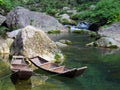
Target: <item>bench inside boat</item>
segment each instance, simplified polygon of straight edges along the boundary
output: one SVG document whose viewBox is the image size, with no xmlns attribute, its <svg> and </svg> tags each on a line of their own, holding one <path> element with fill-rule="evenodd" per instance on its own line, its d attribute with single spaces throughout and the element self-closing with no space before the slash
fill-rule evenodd
<svg viewBox="0 0 120 90">
<path fill-rule="evenodd" d="M 64 66 L 59 66 L 58 64 L 50 62 L 44 60 L 40 60 L 37 58 L 34 59 L 31 59 L 32 63 L 33 61 L 35 65 L 36 63 L 37 66 L 42 68 L 43 69 L 50 71 L 59 73 L 63 73 L 67 71 L 71 70 L 69 69 Z M 77 68 L 75 68 L 71 69 L 72 70 Z"/>
</svg>

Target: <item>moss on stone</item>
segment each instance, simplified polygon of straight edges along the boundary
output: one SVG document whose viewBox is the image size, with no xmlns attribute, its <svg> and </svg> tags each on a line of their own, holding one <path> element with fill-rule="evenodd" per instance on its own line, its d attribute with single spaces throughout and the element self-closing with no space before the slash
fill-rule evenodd
<svg viewBox="0 0 120 90">
<path fill-rule="evenodd" d="M 62 31 L 58 30 L 50 30 L 46 33 L 50 34 L 54 34 L 59 33 Z"/>
<path fill-rule="evenodd" d="M 97 47 L 98 45 L 98 43 L 94 42 L 93 41 L 93 46 Z"/>
<path fill-rule="evenodd" d="M 116 45 L 111 45 L 110 48 L 118 48 L 118 46 Z"/>
<path fill-rule="evenodd" d="M 81 30 L 74 30 L 73 33 L 77 33 L 82 34 L 86 32 L 87 31 Z"/>
<path fill-rule="evenodd" d="M 56 53 L 54 58 L 57 60 L 58 60 L 62 57 L 58 54 L 57 55 Z"/>
</svg>

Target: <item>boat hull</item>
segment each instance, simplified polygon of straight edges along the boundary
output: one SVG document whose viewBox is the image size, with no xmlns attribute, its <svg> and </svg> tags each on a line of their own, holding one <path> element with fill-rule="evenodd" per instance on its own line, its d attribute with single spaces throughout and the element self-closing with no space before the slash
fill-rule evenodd
<svg viewBox="0 0 120 90">
<path fill-rule="evenodd" d="M 17 71 L 12 71 L 13 75 L 17 78 L 21 80 L 28 80 L 32 75 L 32 71 L 27 71 L 21 70 L 19 71 L 15 72 Z"/>
<path fill-rule="evenodd" d="M 55 72 L 55 71 L 52 71 L 52 69 L 57 68 L 62 66 L 57 65 L 57 64 L 54 63 L 50 63 L 52 67 L 52 69 L 51 68 L 50 69 L 46 68 L 46 66 L 49 67 L 49 62 L 38 56 L 32 58 L 29 58 L 30 61 L 31 61 L 31 63 L 33 63 L 37 67 L 40 69 L 44 70 L 44 71 L 50 72 L 50 73 L 53 73 L 53 74 L 60 75 L 60 76 L 68 77 L 68 78 L 73 78 L 81 75 L 81 74 L 83 74 L 84 71 L 86 70 L 87 67 L 85 66 L 80 68 L 73 68 L 73 69 L 69 69 L 69 68 L 65 67 L 65 70 L 63 72 Z M 41 64 L 40 62 L 42 62 Z M 45 66 L 43 67 L 43 65 Z M 35 60 L 37 60 L 35 61 Z M 41 60 L 43 60 L 41 61 Z M 47 64 L 45 65 L 45 64 Z M 53 66 L 55 66 L 53 67 Z M 36 59 L 37 58 L 37 59 Z M 40 63 L 40 64 L 39 63 Z"/>
</svg>

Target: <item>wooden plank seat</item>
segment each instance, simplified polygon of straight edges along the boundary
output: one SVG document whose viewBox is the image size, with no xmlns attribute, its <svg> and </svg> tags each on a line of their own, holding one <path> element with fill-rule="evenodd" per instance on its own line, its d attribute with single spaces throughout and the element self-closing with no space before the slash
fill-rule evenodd
<svg viewBox="0 0 120 90">
<path fill-rule="evenodd" d="M 47 62 L 45 63 L 40 65 L 41 68 L 47 69 L 47 70 L 51 68 L 51 64 L 53 64 L 51 62 Z"/>
<path fill-rule="evenodd" d="M 11 69 L 22 69 L 29 68 L 25 65 L 12 64 Z"/>
<path fill-rule="evenodd" d="M 40 60 L 38 59 L 40 58 L 34 58 L 30 60 L 33 62 L 34 62 L 34 64 L 38 66 L 43 64 L 47 62 L 46 61 Z"/>
<path fill-rule="evenodd" d="M 65 67 L 64 66 L 60 66 L 58 67 L 50 68 L 49 70 L 54 72 L 61 73 L 63 72 Z"/>
</svg>

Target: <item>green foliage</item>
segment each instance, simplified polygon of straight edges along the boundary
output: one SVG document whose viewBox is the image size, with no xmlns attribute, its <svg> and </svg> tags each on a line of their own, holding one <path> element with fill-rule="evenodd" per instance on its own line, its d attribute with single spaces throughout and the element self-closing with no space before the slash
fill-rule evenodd
<svg viewBox="0 0 120 90">
<path fill-rule="evenodd" d="M 15 7 L 21 5 L 25 5 L 26 1 L 24 0 L 0 0 L 0 4 L 2 9 L 3 9 L 7 12 L 14 8 Z"/>
<path fill-rule="evenodd" d="M 84 30 L 74 30 L 73 33 L 77 33 L 82 34 L 84 33 Z"/>
<path fill-rule="evenodd" d="M 70 21 L 66 19 L 62 19 L 58 20 L 61 21 L 59 22 L 65 25 L 77 25 L 77 23 L 76 22 L 72 20 Z"/>
<path fill-rule="evenodd" d="M 120 1 L 119 0 L 113 1 L 115 0 L 100 0 L 96 5 L 95 9 L 92 10 L 88 9 L 85 10 L 79 13 L 79 15 L 76 15 L 78 19 L 86 19 L 90 21 L 97 21 L 95 20 L 100 21 L 101 19 L 105 19 L 104 18 L 108 20 L 108 23 L 116 22 L 120 20 Z"/>
<path fill-rule="evenodd" d="M 48 33 L 51 34 L 56 34 L 62 32 L 59 30 L 49 30 Z"/>
<path fill-rule="evenodd" d="M 58 54 L 57 55 L 56 53 L 54 58 L 57 60 L 58 60 L 62 57 Z"/>
<path fill-rule="evenodd" d="M 105 18 L 106 19 L 107 19 L 109 24 L 110 23 L 116 22 L 120 20 L 120 0 L 114 0 L 116 1 L 112 0 L 0 0 L 0 7 L 1 5 L 0 9 L 1 8 L 5 10 L 5 12 L 11 11 L 10 10 L 17 6 L 23 6 L 32 10 L 46 12 L 46 13 L 51 15 L 54 16 L 57 14 L 67 13 L 63 10 L 61 9 L 64 7 L 68 7 L 72 9 L 75 8 L 81 13 L 77 13 L 77 14 L 71 16 L 72 19 L 77 20 L 87 20 L 93 22 L 98 21 Z M 93 5 L 96 7 L 93 9 L 91 9 L 90 6 Z M 63 23 L 67 23 L 66 21 Z"/>
</svg>

